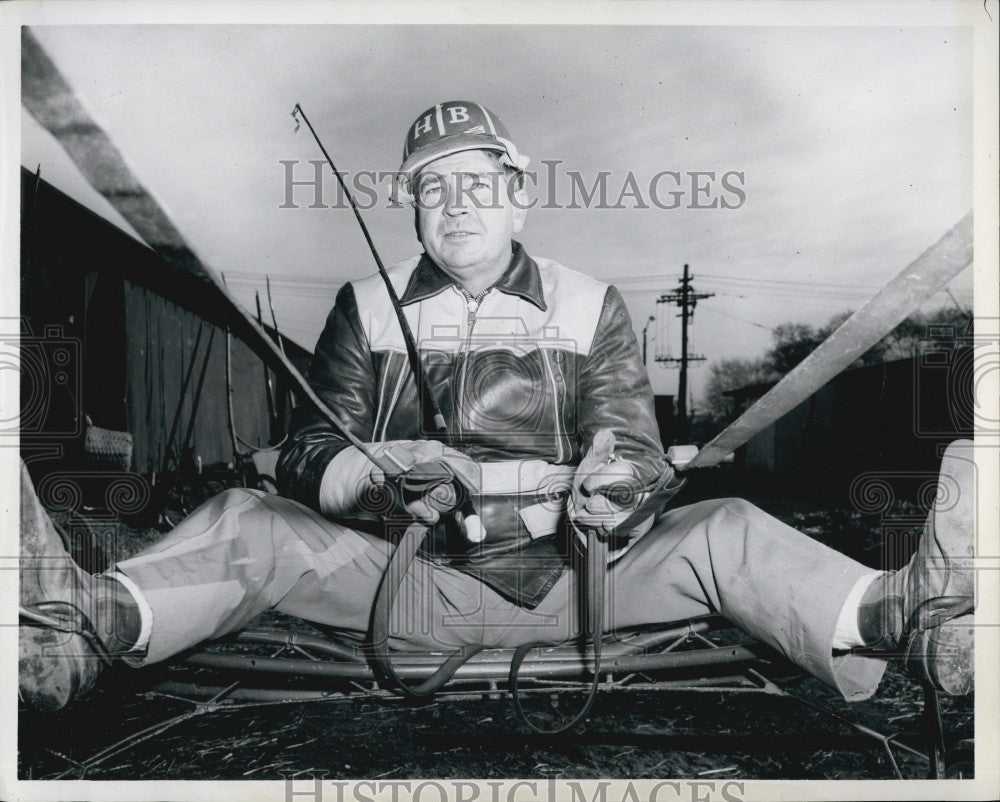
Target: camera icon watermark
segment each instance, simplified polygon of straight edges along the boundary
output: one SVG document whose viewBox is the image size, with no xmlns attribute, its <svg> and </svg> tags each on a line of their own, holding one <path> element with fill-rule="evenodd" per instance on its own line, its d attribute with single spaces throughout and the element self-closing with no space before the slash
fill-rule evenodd
<svg viewBox="0 0 1000 802">
<path fill-rule="evenodd" d="M 976 320 L 974 332 L 971 321 L 968 326 L 929 326 L 926 337 L 916 344 L 914 379 L 914 434 L 921 438 L 938 438 L 959 432 L 967 436 L 998 438 L 1000 434 L 1000 421 L 992 399 L 985 397 L 983 378 L 1000 370 L 1000 355 L 997 345 L 1000 340 L 1000 320 L 981 318 Z"/>
<path fill-rule="evenodd" d="M 83 430 L 83 416 L 78 404 L 81 390 L 80 364 L 82 345 L 79 339 L 66 336 L 62 327 L 56 325 L 46 326 L 41 335 L 32 334 L 19 319 L 6 318 L 0 324 L 18 323 L 18 333 L 3 333 L 0 337 L 0 378 L 4 383 L 18 379 L 20 383 L 20 407 L 12 414 L 6 413 L 0 416 L 0 437 L 62 438 L 80 435 Z M 13 327 L 2 325 L 5 330 Z"/>
<path fill-rule="evenodd" d="M 539 336 L 531 334 L 527 322 L 520 318 L 478 317 L 473 331 L 464 333 L 456 326 L 437 326 L 420 344 L 420 351 L 427 355 L 427 375 L 433 386 L 436 376 L 451 375 L 452 420 L 461 439 L 503 440 L 506 448 L 524 448 L 527 455 L 551 449 L 556 461 L 571 454 L 577 431 L 577 342 L 560 334 L 558 327 L 546 327 Z"/>
</svg>

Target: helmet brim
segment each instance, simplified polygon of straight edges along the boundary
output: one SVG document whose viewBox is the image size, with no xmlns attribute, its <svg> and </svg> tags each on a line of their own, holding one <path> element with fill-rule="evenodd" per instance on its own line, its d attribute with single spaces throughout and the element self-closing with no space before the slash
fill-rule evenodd
<svg viewBox="0 0 1000 802">
<path fill-rule="evenodd" d="M 450 154 L 472 150 L 487 150 L 506 155 L 513 162 L 517 159 L 517 154 L 511 154 L 508 148 L 494 137 L 488 134 L 480 134 L 460 134 L 444 137 L 420 148 L 412 153 L 402 164 L 399 170 L 399 177 L 408 181 L 421 169 L 431 162 Z"/>
</svg>

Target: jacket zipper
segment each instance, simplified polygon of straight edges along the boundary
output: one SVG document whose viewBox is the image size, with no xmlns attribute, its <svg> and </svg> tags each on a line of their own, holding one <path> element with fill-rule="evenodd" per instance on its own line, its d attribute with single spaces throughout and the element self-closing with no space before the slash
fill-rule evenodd
<svg viewBox="0 0 1000 802">
<path fill-rule="evenodd" d="M 461 439 L 463 431 L 463 424 L 465 412 L 465 396 L 469 357 L 471 353 L 472 336 L 478 310 L 483 299 L 492 288 L 488 288 L 475 297 L 463 288 L 459 288 L 466 301 L 467 317 L 467 330 L 462 349 L 458 355 L 462 365 L 457 408 L 458 412 L 456 421 L 458 434 Z"/>
<path fill-rule="evenodd" d="M 566 391 L 557 378 L 557 372 L 552 362 L 555 358 L 555 354 L 544 349 L 539 349 L 539 353 L 548 375 L 552 387 L 554 414 L 554 434 L 556 454 L 555 463 L 561 463 L 563 459 L 563 437 L 561 425 L 561 420 L 563 404 L 560 390 Z"/>
</svg>

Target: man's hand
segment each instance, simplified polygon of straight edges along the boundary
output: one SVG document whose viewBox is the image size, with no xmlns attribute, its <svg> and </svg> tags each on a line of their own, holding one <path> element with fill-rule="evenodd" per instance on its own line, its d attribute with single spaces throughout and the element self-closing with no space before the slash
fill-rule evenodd
<svg viewBox="0 0 1000 802">
<path fill-rule="evenodd" d="M 614 452 L 615 437 L 611 429 L 602 429 L 595 436 L 591 447 L 577 468 L 568 507 L 569 518 L 580 528 L 599 529 L 608 534 L 612 533 L 635 509 L 642 501 L 645 494 L 641 492 L 634 467 L 629 463 L 617 457 Z"/>
<path fill-rule="evenodd" d="M 441 513 L 454 509 L 461 500 L 455 481 L 459 482 L 466 495 L 470 497 L 478 493 L 481 485 L 480 466 L 469 457 L 437 441 L 392 441 L 377 449 L 377 454 L 387 456 L 402 467 L 409 467 L 402 478 L 403 500 L 407 512 L 415 519 L 426 524 L 435 524 L 440 518 Z M 374 466 L 370 473 L 371 482 L 379 488 L 386 482 L 385 472 Z"/>
<path fill-rule="evenodd" d="M 386 462 L 408 470 L 410 488 L 423 487 L 422 493 L 404 491 L 404 505 L 413 517 L 425 523 L 434 523 L 440 518 L 440 512 L 453 507 L 447 505 L 445 485 L 457 479 L 470 495 L 478 494 L 480 486 L 480 466 L 470 458 L 439 442 L 399 440 L 372 444 L 371 450 L 377 456 L 387 457 Z M 320 510 L 330 517 L 358 515 L 381 516 L 391 514 L 398 501 L 393 493 L 384 492 L 386 477 L 382 470 L 374 467 L 363 453 L 352 446 L 339 453 L 328 466 L 322 480 L 320 491 Z M 436 500 L 422 499 L 423 495 L 434 492 L 437 496 Z M 452 490 L 452 498 L 457 499 L 457 495 Z"/>
</svg>

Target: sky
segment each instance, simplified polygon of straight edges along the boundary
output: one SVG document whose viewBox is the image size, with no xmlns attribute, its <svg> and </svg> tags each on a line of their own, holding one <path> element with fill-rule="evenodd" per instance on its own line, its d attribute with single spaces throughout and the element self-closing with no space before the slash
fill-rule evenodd
<svg viewBox="0 0 1000 802">
<path fill-rule="evenodd" d="M 396 170 L 406 129 L 422 110 L 446 99 L 474 99 L 499 114 L 538 174 L 538 198 L 520 238 L 528 251 L 613 283 L 623 291 L 639 338 L 649 316 L 649 370 L 656 393 L 675 393 L 678 372 L 654 361 L 655 354 L 679 356 L 678 309 L 656 301 L 675 287 L 685 262 L 691 266 L 696 291 L 716 294 L 699 302 L 691 330 L 692 350 L 707 357 L 690 375 L 696 404 L 712 360 L 763 355 L 775 326 L 793 320 L 818 325 L 843 310 L 856 308 L 957 222 L 972 205 L 972 39 L 968 27 L 806 27 L 491 25 L 147 25 L 46 26 L 32 31 L 84 103 L 204 262 L 225 274 L 229 287 L 249 307 L 269 275 L 279 327 L 307 348 L 313 347 L 340 283 L 376 270 L 353 216 L 346 208 L 311 208 L 312 188 L 293 188 L 293 208 L 285 208 L 287 160 L 300 180 L 313 176 L 308 161 L 323 157 L 303 124 L 298 130 L 289 112 L 299 102 L 343 172 Z M 57 143 L 22 111 L 22 164 L 127 228 L 83 182 Z M 363 214 L 386 265 L 419 252 L 409 208 L 390 208 L 384 181 L 378 202 Z M 611 207 L 630 180 L 638 190 L 615 208 L 569 208 L 574 172 L 588 188 L 604 172 Z M 972 270 L 967 270 L 948 288 L 959 304 L 972 307 Z M 325 202 L 335 201 L 333 178 L 327 174 Z M 956 302 L 942 292 L 926 308 Z M 683 191 L 677 208 L 670 208 L 672 189 Z M 648 188 L 658 174 L 658 207 Z M 690 173 L 708 190 L 697 195 Z"/>
</svg>

